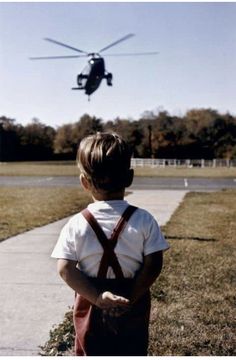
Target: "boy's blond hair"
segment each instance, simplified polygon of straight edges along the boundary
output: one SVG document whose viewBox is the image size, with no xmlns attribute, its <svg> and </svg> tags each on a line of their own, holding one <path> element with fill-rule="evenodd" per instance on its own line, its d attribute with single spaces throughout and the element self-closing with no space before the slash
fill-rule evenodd
<svg viewBox="0 0 236 360">
<path fill-rule="evenodd" d="M 130 169 L 130 165 L 132 153 L 128 144 L 118 135 L 114 133 L 103 132 L 98 132 L 97 134 L 88 136 L 81 141 L 77 155 L 77 160 L 79 168 L 86 178 L 95 189 L 108 192 L 113 192 L 121 190 L 130 185 L 129 177 Z"/>
</svg>

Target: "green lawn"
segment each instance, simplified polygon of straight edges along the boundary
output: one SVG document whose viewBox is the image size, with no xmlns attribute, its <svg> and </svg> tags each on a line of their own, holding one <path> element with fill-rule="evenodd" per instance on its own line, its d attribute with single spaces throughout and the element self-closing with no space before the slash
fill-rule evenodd
<svg viewBox="0 0 236 360">
<path fill-rule="evenodd" d="M 60 219 L 73 214 L 85 207 L 90 200 L 90 197 L 82 191 L 75 188 L 59 188 L 55 187 L 51 188 L 16 188 L 0 187 L 0 201 L 1 205 L 0 210 L 0 241 L 1 241 L 7 238 L 38 226 L 41 226 Z"/>
<path fill-rule="evenodd" d="M 154 177 L 172 177 L 195 178 L 236 178 L 236 167 L 228 168 L 224 167 L 220 168 L 221 167 L 215 168 L 199 168 L 195 167 L 191 168 L 177 167 L 178 168 L 170 167 L 164 167 L 166 168 L 159 167 L 153 168 L 149 167 L 141 168 L 143 167 L 138 167 L 134 169 L 136 176 L 141 176 L 145 177 L 149 176 Z"/>
<path fill-rule="evenodd" d="M 76 161 L 60 161 L 54 162 L 46 161 L 44 162 L 18 162 L 0 163 L 0 176 L 75 176 L 79 174 L 79 171 L 76 165 Z"/>
<path fill-rule="evenodd" d="M 160 278 L 153 287 L 153 309 L 151 325 L 150 355 L 160 355 L 223 356 L 236 355 L 236 338 L 235 327 L 236 323 L 235 296 L 235 283 L 236 279 L 235 264 L 236 249 L 235 245 L 236 223 L 236 190 L 231 190 L 214 193 L 188 193 L 184 201 L 172 217 L 170 222 L 163 229 L 171 245 L 171 250 L 166 253 L 164 270 Z"/>
</svg>

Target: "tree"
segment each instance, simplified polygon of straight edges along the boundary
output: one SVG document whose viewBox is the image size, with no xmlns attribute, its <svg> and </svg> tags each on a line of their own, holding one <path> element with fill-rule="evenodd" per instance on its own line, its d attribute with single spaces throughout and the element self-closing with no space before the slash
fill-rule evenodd
<svg viewBox="0 0 236 360">
<path fill-rule="evenodd" d="M 78 146 L 81 140 L 86 136 L 101 131 L 113 131 L 121 135 L 132 147 L 134 157 L 182 158 L 203 158 L 208 159 L 217 158 L 236 159 L 236 117 L 229 114 L 221 114 L 213 109 L 191 109 L 183 117 L 172 116 L 165 110 L 159 108 L 157 112 L 145 111 L 139 120 L 123 119 L 117 118 L 104 124 L 101 119 L 85 114 L 76 122 L 63 125 L 56 130 L 42 123 L 38 119 L 34 119 L 25 126 L 16 123 L 14 119 L 4 116 L 0 117 L 0 161 L 25 160 L 47 160 L 52 158 L 63 159 L 75 159 Z"/>
<path fill-rule="evenodd" d="M 19 130 L 20 146 L 20 152 L 22 160 L 47 160 L 53 157 L 53 142 L 55 134 L 55 130 L 51 127 L 43 124 L 38 119 L 34 118 L 30 123 L 23 127 Z"/>
<path fill-rule="evenodd" d="M 101 120 L 95 117 L 91 117 L 85 113 L 79 121 L 73 124 L 67 124 L 62 126 L 58 128 L 54 141 L 54 152 L 57 154 L 66 154 L 68 158 L 75 159 L 78 146 L 80 142 L 84 137 L 97 132 L 98 131 L 102 131 L 103 127 L 101 123 Z"/>
<path fill-rule="evenodd" d="M 53 145 L 54 151 L 57 154 L 61 154 L 59 153 L 66 154 L 72 154 L 73 152 L 73 138 L 72 134 L 73 130 L 73 125 L 71 124 L 65 124 L 67 125 L 63 125 L 57 129 L 56 136 L 55 136 Z"/>
<path fill-rule="evenodd" d="M 139 146 L 142 142 L 144 136 L 142 130 L 138 121 L 132 121 L 125 119 L 116 118 L 113 122 L 109 122 L 105 124 L 104 125 L 104 130 L 107 131 L 113 131 L 118 134 L 124 138 L 124 140 L 128 142 L 133 152 L 133 156 L 136 157 L 140 156 L 139 150 Z"/>
</svg>

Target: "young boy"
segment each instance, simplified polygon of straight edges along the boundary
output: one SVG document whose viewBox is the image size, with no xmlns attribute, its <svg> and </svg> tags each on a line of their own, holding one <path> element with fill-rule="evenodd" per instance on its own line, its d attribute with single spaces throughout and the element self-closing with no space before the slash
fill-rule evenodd
<svg viewBox="0 0 236 360">
<path fill-rule="evenodd" d="M 91 194 L 94 202 L 89 205 L 85 210 L 72 217 L 62 230 L 51 257 L 58 258 L 58 271 L 63 280 L 76 292 L 76 296 L 73 316 L 76 335 L 75 344 L 75 355 L 147 355 L 148 341 L 148 330 L 150 310 L 150 295 L 149 288 L 159 275 L 162 268 L 162 252 L 169 247 L 163 236 L 157 223 L 151 214 L 145 210 L 131 206 L 124 200 L 125 188 L 131 185 L 133 178 L 133 171 L 130 167 L 131 153 L 129 146 L 119 135 L 111 133 L 99 133 L 87 137 L 81 141 L 78 152 L 78 163 L 80 170 L 80 180 L 83 188 Z"/>
</svg>

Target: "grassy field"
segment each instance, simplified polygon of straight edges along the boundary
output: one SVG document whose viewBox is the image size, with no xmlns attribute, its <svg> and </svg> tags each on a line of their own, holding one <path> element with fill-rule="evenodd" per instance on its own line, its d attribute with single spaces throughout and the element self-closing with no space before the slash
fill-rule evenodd
<svg viewBox="0 0 236 360">
<path fill-rule="evenodd" d="M 166 177 L 173 177 L 196 178 L 236 178 L 236 167 L 228 168 L 206 168 L 208 167 L 202 168 L 187 168 L 181 167 L 177 168 L 171 167 L 160 168 L 158 167 L 154 168 L 148 167 L 138 167 L 134 169 L 135 176 Z"/>
<path fill-rule="evenodd" d="M 214 193 L 188 193 L 182 203 L 163 230 L 172 248 L 165 255 L 163 272 L 152 288 L 152 309 L 150 329 L 150 340 L 149 355 L 156 356 L 177 356 L 196 355 L 207 356 L 211 355 L 218 356 L 231 356 L 236 355 L 235 345 L 236 341 L 235 327 L 236 323 L 235 297 L 235 282 L 236 278 L 235 269 L 236 199 L 236 191 L 230 190 Z M 51 331 L 50 338 L 42 349 L 42 355 L 70 355 L 73 342 L 73 328 L 71 318 L 72 313 L 70 310 L 65 316 L 65 321 Z"/>
<path fill-rule="evenodd" d="M 171 245 L 171 250 L 166 253 L 164 270 L 158 282 L 153 287 L 153 307 L 151 327 L 150 355 L 194 355 L 209 356 L 236 355 L 236 332 L 235 288 L 236 274 L 235 270 L 236 198 L 236 191 L 223 191 L 218 193 L 189 193 L 170 221 L 164 229 L 165 234 Z"/>
<path fill-rule="evenodd" d="M 57 162 L 26 162 L 0 163 L 0 176 L 78 176 L 79 171 L 76 165 L 75 161 L 61 161 Z M 236 178 L 236 167 L 228 168 L 189 168 L 179 167 L 181 168 L 167 167 L 163 168 L 159 167 L 154 168 L 148 167 L 137 167 L 133 170 L 135 171 L 135 176 L 167 177 L 188 177 L 186 178 L 195 177 L 221 177 Z"/>
<path fill-rule="evenodd" d="M 1 205 L 0 210 L 0 241 L 1 241 L 9 237 L 31 229 L 37 226 L 41 226 L 60 219 L 75 213 L 85 207 L 90 199 L 90 197 L 83 192 L 77 189 L 71 188 L 14 188 L 0 187 L 0 201 Z"/>
<path fill-rule="evenodd" d="M 79 171 L 76 165 L 75 161 L 64 161 L 52 162 L 48 161 L 46 162 L 20 162 L 0 163 L 0 176 L 75 176 L 79 174 Z"/>
</svg>

